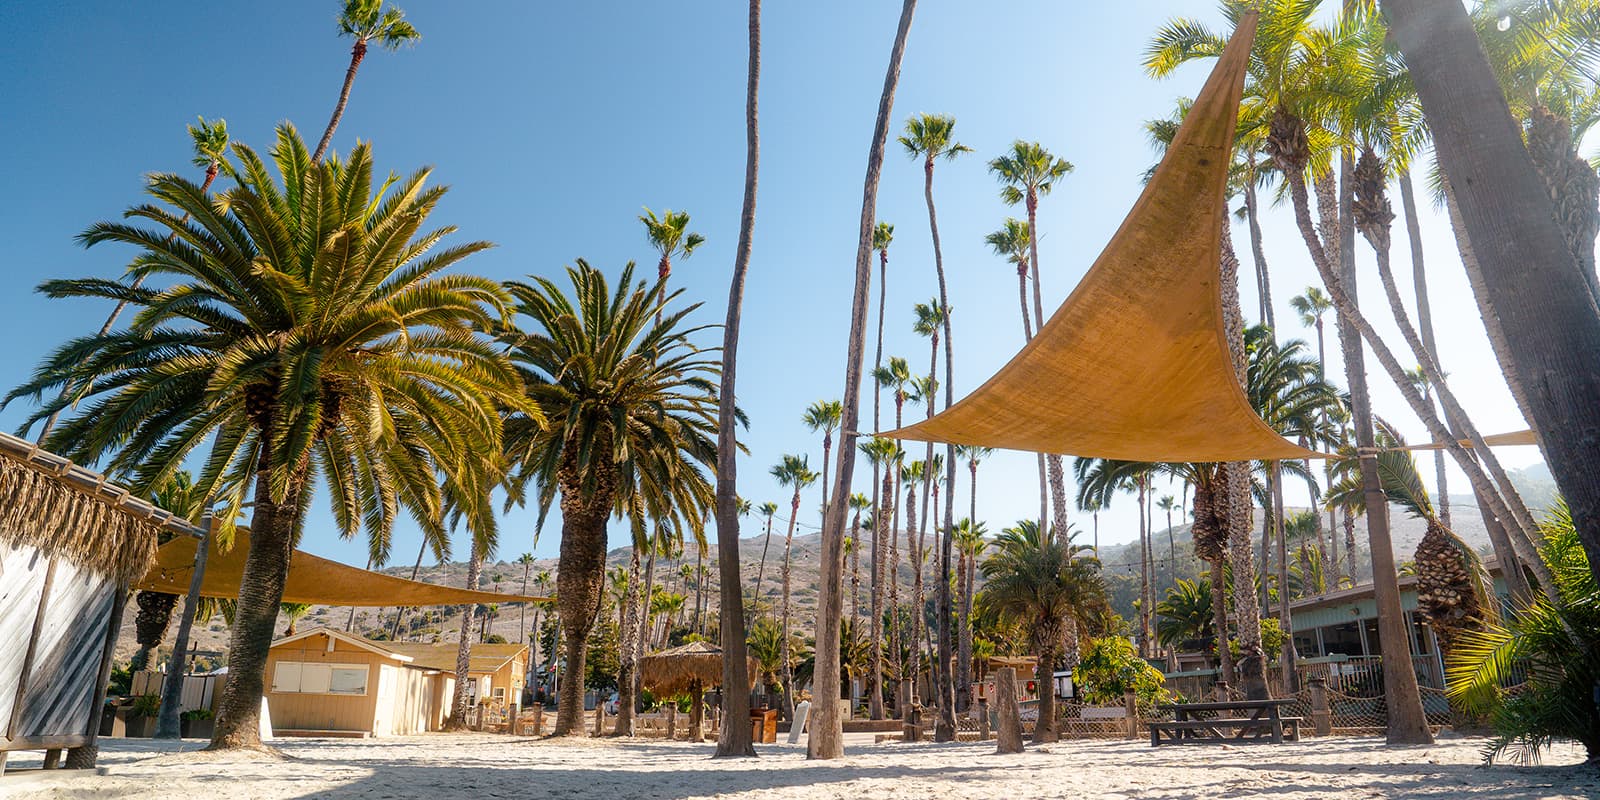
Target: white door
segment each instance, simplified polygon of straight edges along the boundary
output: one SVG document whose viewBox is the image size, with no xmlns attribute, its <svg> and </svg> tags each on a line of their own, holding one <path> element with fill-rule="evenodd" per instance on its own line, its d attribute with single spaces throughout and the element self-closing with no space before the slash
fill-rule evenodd
<svg viewBox="0 0 1600 800">
<path fill-rule="evenodd" d="M 374 736 L 388 736 L 393 734 L 393 717 L 395 702 L 395 694 L 398 677 L 395 666 L 381 665 L 377 689 L 373 731 Z"/>
</svg>

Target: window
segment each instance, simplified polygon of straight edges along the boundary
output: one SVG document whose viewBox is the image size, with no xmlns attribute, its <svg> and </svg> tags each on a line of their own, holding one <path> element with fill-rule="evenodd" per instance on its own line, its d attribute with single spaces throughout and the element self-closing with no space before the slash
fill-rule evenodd
<svg viewBox="0 0 1600 800">
<path fill-rule="evenodd" d="M 366 695 L 369 668 L 365 665 L 351 664 L 327 664 L 281 661 L 276 666 L 272 681 L 272 691 L 276 693 L 325 694 Z"/>
</svg>

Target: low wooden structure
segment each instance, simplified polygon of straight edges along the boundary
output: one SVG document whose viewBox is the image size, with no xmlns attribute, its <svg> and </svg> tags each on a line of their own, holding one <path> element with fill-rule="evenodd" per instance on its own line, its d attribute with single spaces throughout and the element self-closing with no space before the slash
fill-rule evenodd
<svg viewBox="0 0 1600 800">
<path fill-rule="evenodd" d="M 68 766 L 92 767 L 114 642 L 131 582 L 143 574 L 154 557 L 160 531 L 197 537 L 199 528 L 136 497 L 98 475 L 13 436 L 0 434 L 0 640 L 6 643 L 0 650 L 0 774 L 10 750 L 46 750 L 45 766 L 56 767 L 66 749 Z"/>
<path fill-rule="evenodd" d="M 420 644 L 368 640 L 328 628 L 318 628 L 274 642 L 267 659 L 268 703 L 275 735 L 376 736 L 404 735 L 441 730 L 454 695 L 458 643 Z M 491 718 L 511 720 L 523 685 L 527 645 L 474 643 L 468 674 L 482 726 Z"/>
<path fill-rule="evenodd" d="M 1293 701 L 1287 700 L 1243 700 L 1166 705 L 1160 708 L 1174 712 L 1174 722 L 1148 722 L 1152 747 L 1167 744 L 1221 744 L 1230 743 L 1298 741 L 1301 718 L 1281 716 L 1280 709 Z"/>
<path fill-rule="evenodd" d="M 640 664 L 642 684 L 658 697 L 666 698 L 688 693 L 690 697 L 689 736 L 691 741 L 703 741 L 704 691 L 720 685 L 722 678 L 723 652 L 721 648 L 705 642 L 693 642 L 643 657 Z M 750 659 L 749 675 L 757 675 L 754 659 Z"/>
</svg>

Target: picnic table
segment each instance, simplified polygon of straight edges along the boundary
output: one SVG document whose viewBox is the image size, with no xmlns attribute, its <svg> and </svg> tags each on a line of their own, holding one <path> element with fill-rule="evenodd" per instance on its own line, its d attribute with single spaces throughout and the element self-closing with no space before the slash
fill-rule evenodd
<svg viewBox="0 0 1600 800">
<path fill-rule="evenodd" d="M 1267 742 L 1298 741 L 1301 718 L 1282 716 L 1280 709 L 1293 701 L 1289 700 L 1242 700 L 1163 705 L 1161 709 L 1174 711 L 1174 722 L 1148 722 L 1152 745 L 1176 744 Z"/>
</svg>

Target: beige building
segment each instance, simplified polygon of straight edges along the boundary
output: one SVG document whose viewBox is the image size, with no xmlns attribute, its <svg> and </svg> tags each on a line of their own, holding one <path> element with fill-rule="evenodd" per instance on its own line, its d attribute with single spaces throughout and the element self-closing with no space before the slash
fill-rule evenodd
<svg viewBox="0 0 1600 800">
<path fill-rule="evenodd" d="M 448 714 L 455 683 L 456 643 L 425 644 L 371 641 L 325 627 L 275 641 L 268 654 L 267 675 L 270 684 L 266 699 L 276 735 L 343 734 L 357 736 L 391 736 L 439 730 Z M 477 643 L 472 646 L 469 695 L 475 703 L 503 710 L 521 698 L 527 645 Z"/>
</svg>

